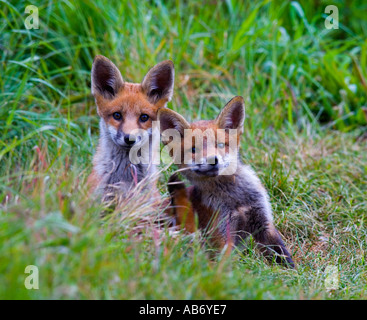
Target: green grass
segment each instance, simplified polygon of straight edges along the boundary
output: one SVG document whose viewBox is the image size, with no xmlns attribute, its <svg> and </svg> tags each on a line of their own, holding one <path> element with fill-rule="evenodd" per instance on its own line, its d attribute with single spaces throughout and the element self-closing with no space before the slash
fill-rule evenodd
<svg viewBox="0 0 367 320">
<path fill-rule="evenodd" d="M 0 3 L 0 299 L 358 299 L 365 298 L 367 293 L 366 241 L 367 183 L 367 151 L 366 136 L 367 114 L 367 23 L 364 13 L 366 6 L 362 1 L 335 2 L 339 9 L 340 30 L 327 30 L 324 26 L 326 1 L 285 2 L 281 1 L 208 1 L 204 4 L 192 1 L 130 1 L 53 1 L 39 3 L 40 29 L 27 31 L 24 26 L 26 1 Z M 227 101 L 236 94 L 245 96 L 247 115 L 241 153 L 243 160 L 254 167 L 270 194 L 276 224 L 293 254 L 298 270 L 288 270 L 268 264 L 250 244 L 246 252 L 226 258 L 219 253 L 214 255 L 203 245 L 199 233 L 193 236 L 158 228 L 149 222 L 155 214 L 144 202 L 142 196 L 102 219 L 103 208 L 88 191 L 85 185 L 98 138 L 98 118 L 90 90 L 90 69 L 95 54 L 105 55 L 115 62 L 127 81 L 139 82 L 151 66 L 164 59 L 173 59 L 176 71 L 175 96 L 169 106 L 191 120 L 214 118 Z M 27 290 L 24 286 L 26 265 L 39 266 L 40 290 Z M 339 273 L 339 287 L 329 292 L 324 285 L 327 266 L 336 266 Z M 171 169 L 161 174 L 160 187 L 163 196 L 167 195 L 165 184 Z"/>
</svg>

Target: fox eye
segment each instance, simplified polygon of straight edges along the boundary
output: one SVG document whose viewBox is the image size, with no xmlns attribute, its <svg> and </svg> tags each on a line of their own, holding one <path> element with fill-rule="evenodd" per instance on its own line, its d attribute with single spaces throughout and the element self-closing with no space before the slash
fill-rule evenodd
<svg viewBox="0 0 367 320">
<path fill-rule="evenodd" d="M 223 143 L 218 143 L 217 146 L 219 148 L 224 148 L 225 146 L 225 144 Z"/>
<path fill-rule="evenodd" d="M 114 119 L 118 121 L 121 120 L 122 116 L 120 112 L 114 112 L 112 115 Z"/>
<path fill-rule="evenodd" d="M 140 121 L 142 122 L 146 122 L 149 118 L 150 117 L 146 114 L 142 114 L 140 117 Z"/>
</svg>

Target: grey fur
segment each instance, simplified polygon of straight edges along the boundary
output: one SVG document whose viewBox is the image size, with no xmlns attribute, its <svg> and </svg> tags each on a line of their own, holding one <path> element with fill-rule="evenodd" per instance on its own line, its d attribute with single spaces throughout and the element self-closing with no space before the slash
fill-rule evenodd
<svg viewBox="0 0 367 320">
<path fill-rule="evenodd" d="M 138 183 L 148 176 L 153 175 L 157 168 L 151 164 L 135 164 L 131 163 L 129 156 L 130 149 L 122 147 L 113 141 L 102 118 L 100 121 L 100 135 L 101 135 L 99 147 L 101 151 L 96 155 L 95 164 L 95 169 L 99 176 L 104 178 L 99 184 L 97 192 L 102 194 L 104 196 L 104 200 L 109 200 L 115 193 L 125 193 L 132 188 L 135 184 L 134 176 L 136 171 L 136 177 Z M 149 139 L 144 143 L 151 144 L 151 129 L 149 132 Z"/>
<path fill-rule="evenodd" d="M 122 130 L 122 120 L 118 129 L 113 126 L 108 126 L 103 119 L 104 115 L 100 113 L 100 106 L 97 105 L 97 112 L 101 116 L 100 125 L 100 138 L 97 152 L 94 157 L 94 171 L 90 177 L 94 187 L 97 186 L 96 192 L 102 195 L 104 201 L 112 200 L 116 195 L 120 196 L 126 193 L 133 187 L 144 180 L 150 179 L 146 185 L 141 184 L 142 189 L 146 189 L 148 184 L 151 191 L 156 192 L 155 178 L 156 167 L 152 162 L 153 139 L 152 138 L 152 128 L 148 129 L 147 134 L 135 135 L 136 139 L 131 139 L 135 132 L 131 132 L 126 135 Z M 172 97 L 174 84 L 174 66 L 172 61 L 166 60 L 156 65 L 148 71 L 141 84 L 134 88 L 139 88 L 138 93 L 143 92 L 146 96 L 147 101 L 156 105 L 155 108 L 163 108 Z M 107 58 L 98 54 L 94 60 L 91 75 L 91 89 L 97 103 L 99 97 L 108 100 L 114 99 L 121 92 L 128 89 L 131 84 L 125 83 L 118 68 Z M 144 158 L 143 163 L 135 163 L 136 158 Z M 140 157 L 136 151 L 140 146 L 142 153 Z M 131 161 L 130 156 L 136 157 Z M 134 141 L 131 145 L 128 141 Z"/>
<path fill-rule="evenodd" d="M 220 156 L 220 152 L 215 154 L 215 160 L 210 165 L 208 157 L 213 157 L 213 154 L 207 155 L 199 161 L 181 166 L 183 175 L 191 182 L 192 186 L 190 193 L 190 199 L 193 211 L 198 217 L 200 228 L 206 230 L 209 235 L 213 231 L 213 241 L 223 247 L 224 243 L 238 245 L 250 234 L 255 238 L 265 255 L 273 257 L 276 252 L 275 261 L 293 267 L 293 261 L 273 223 L 272 211 L 268 195 L 255 173 L 251 168 L 240 161 L 237 147 L 234 152 L 230 152 L 228 156 Z M 238 95 L 227 103 L 214 122 L 198 122 L 191 125 L 180 115 L 173 111 L 163 110 L 157 114 L 161 122 L 161 130 L 174 129 L 178 130 L 184 140 L 184 129 L 199 127 L 203 133 L 208 126 L 213 125 L 222 129 L 236 129 L 239 135 L 243 132 L 243 126 L 245 115 L 244 99 Z M 184 188 L 181 183 L 169 186 L 173 204 L 175 202 L 175 189 Z M 236 169 L 224 175 L 225 168 L 233 168 L 233 164 Z M 177 183 L 175 175 L 169 180 Z"/>
<path fill-rule="evenodd" d="M 273 225 L 273 219 L 268 194 L 253 170 L 248 166 L 239 161 L 235 175 L 220 175 L 203 179 L 194 172 L 190 170 L 181 172 L 192 184 L 194 188 L 191 195 L 191 199 L 194 209 L 198 211 L 199 223 L 199 228 L 207 230 L 211 222 L 200 214 L 200 204 L 205 204 L 211 211 L 216 212 L 219 223 L 217 228 L 223 240 L 227 240 L 229 233 L 234 244 L 238 245 L 251 234 L 264 250 L 267 256 L 273 256 L 274 251 L 278 254 L 284 257 L 277 256 L 276 261 L 294 268 L 294 264 L 278 232 Z"/>
</svg>

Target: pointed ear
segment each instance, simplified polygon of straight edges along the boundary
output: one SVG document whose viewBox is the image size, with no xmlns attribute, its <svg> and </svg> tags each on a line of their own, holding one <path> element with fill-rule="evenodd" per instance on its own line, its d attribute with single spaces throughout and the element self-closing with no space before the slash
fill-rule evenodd
<svg viewBox="0 0 367 320">
<path fill-rule="evenodd" d="M 190 124 L 179 114 L 167 108 L 162 108 L 158 110 L 157 118 L 160 123 L 160 129 L 161 133 L 168 129 L 176 129 L 181 135 L 182 137 L 184 134 L 184 130 L 190 128 Z"/>
<path fill-rule="evenodd" d="M 245 116 L 245 112 L 244 99 L 240 96 L 236 96 L 227 103 L 219 115 L 216 120 L 219 128 L 226 129 L 238 129 L 242 134 Z"/>
<path fill-rule="evenodd" d="M 174 66 L 172 61 L 167 60 L 158 64 L 151 68 L 144 78 L 141 85 L 142 85 L 143 91 L 148 97 L 149 101 L 154 104 L 156 104 L 159 102 L 166 104 L 167 102 L 171 100 L 173 94 L 174 80 Z"/>
<path fill-rule="evenodd" d="M 120 72 L 116 66 L 107 58 L 101 55 L 97 55 L 93 62 L 91 76 L 91 80 L 92 86 L 91 86 L 93 97 L 101 96 L 107 99 L 113 99 L 118 92 L 123 88 L 124 82 Z"/>
</svg>

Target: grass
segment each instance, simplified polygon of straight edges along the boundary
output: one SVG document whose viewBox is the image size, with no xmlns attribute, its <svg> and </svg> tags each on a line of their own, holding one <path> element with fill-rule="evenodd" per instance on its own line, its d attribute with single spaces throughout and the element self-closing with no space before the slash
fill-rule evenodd
<svg viewBox="0 0 367 320">
<path fill-rule="evenodd" d="M 40 27 L 37 31 L 24 28 L 26 2 L 0 2 L 0 247 L 0 297 L 4 299 L 358 299 L 366 298 L 367 280 L 366 254 L 367 170 L 367 147 L 366 143 L 367 105 L 367 23 L 362 13 L 366 5 L 360 1 L 335 3 L 339 8 L 340 30 L 327 30 L 324 26 L 324 1 L 276 2 L 208 1 L 204 4 L 191 1 L 109 1 L 67 1 L 32 3 L 39 7 Z M 98 138 L 98 118 L 90 91 L 90 70 L 95 54 L 104 54 L 117 64 L 126 80 L 138 82 L 152 65 L 164 59 L 173 59 L 176 71 L 175 96 L 169 106 L 191 120 L 213 118 L 233 95 L 245 96 L 247 116 L 242 144 L 242 159 L 254 167 L 270 194 L 276 224 L 293 254 L 298 268 L 292 271 L 269 265 L 249 243 L 248 251 L 226 258 L 219 253 L 213 258 L 198 234 L 191 236 L 159 229 L 146 219 L 155 215 L 140 196 L 104 218 L 99 217 L 104 208 L 88 192 L 85 185 Z M 39 290 L 27 290 L 24 286 L 26 265 L 38 265 L 40 277 Z M 328 265 L 338 268 L 339 282 L 336 290 L 327 290 L 324 284 Z M 167 196 L 165 183 L 172 168 L 161 174 L 160 185 L 162 196 Z"/>
</svg>

